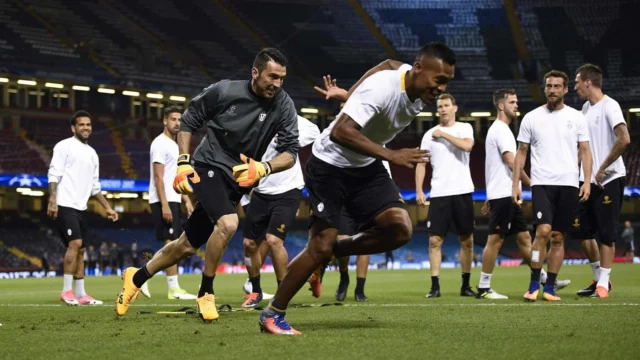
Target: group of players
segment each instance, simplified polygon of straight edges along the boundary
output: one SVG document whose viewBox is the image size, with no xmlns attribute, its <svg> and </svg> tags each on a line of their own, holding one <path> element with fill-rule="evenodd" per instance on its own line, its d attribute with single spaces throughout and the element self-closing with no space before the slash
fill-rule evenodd
<svg viewBox="0 0 640 360">
<path fill-rule="evenodd" d="M 498 115 L 486 138 L 486 176 L 488 200 L 482 212 L 490 215 L 491 233 L 483 255 L 483 267 L 477 294 L 469 285 L 472 256 L 474 223 L 469 156 L 474 143 L 472 126 L 455 121 L 456 99 L 445 91 L 455 72 L 455 53 L 445 45 L 431 42 L 419 50 L 413 65 L 387 60 L 368 71 L 349 91 L 340 88 L 327 76 L 321 93 L 345 103 L 341 113 L 321 134 L 314 124 L 298 116 L 292 100 L 281 87 L 288 71 L 286 57 L 274 48 L 263 49 L 255 58 L 249 81 L 222 80 L 208 87 L 192 100 L 181 118 L 178 111 L 166 112 L 162 155 L 151 157 L 152 169 L 159 205 L 152 206 L 158 220 L 158 237 L 168 241 L 142 269 L 128 268 L 124 271 L 122 289 L 116 300 L 116 313 L 123 317 L 147 281 L 157 272 L 168 269 L 206 244 L 205 266 L 196 300 L 198 314 L 205 321 L 218 320 L 213 284 L 219 262 L 238 226 L 237 203 L 248 203 L 244 233 L 245 262 L 249 275 L 250 290 L 242 306 L 255 307 L 263 298 L 259 270 L 268 252 L 272 255 L 279 288 L 259 318 L 260 330 L 275 334 L 301 334 L 285 320 L 286 309 L 293 296 L 310 280 L 315 295 L 319 295 L 317 275 L 331 259 L 387 252 L 406 244 L 412 238 L 413 228 L 403 200 L 383 162 L 416 169 L 417 203 L 427 205 L 422 188 L 427 162 L 433 170 L 428 221 L 432 287 L 427 297 L 440 297 L 439 275 L 443 237 L 454 224 L 461 242 L 462 283 L 461 295 L 493 299 L 507 298 L 491 290 L 490 281 L 496 257 L 505 236 L 514 233 L 525 261 L 531 268 L 531 282 L 524 299 L 535 302 L 543 282 L 543 299 L 551 301 L 561 300 L 554 291 L 564 285 L 556 280 L 564 255 L 564 239 L 567 232 L 579 229 L 594 270 L 594 283 L 581 293 L 607 298 L 616 227 L 621 204 L 625 170 L 620 156 L 630 139 L 618 103 L 602 94 L 602 73 L 596 65 L 585 65 L 576 72 L 576 91 L 586 101 L 582 113 L 564 105 L 563 99 L 568 90 L 568 76 L 560 71 L 551 71 L 544 76 L 547 104 L 528 113 L 521 122 L 518 150 L 508 124 L 517 116 L 517 94 L 511 89 L 499 89 L 493 96 Z M 436 102 L 441 124 L 426 132 L 420 148 L 390 150 L 384 146 L 409 124 L 426 105 Z M 296 214 L 304 184 L 309 192 L 310 218 L 308 246 L 289 263 L 283 242 Z M 198 201 L 180 230 L 177 223 L 180 196 L 171 202 L 165 184 L 175 174 L 172 185 L 177 195 L 194 195 Z M 532 245 L 522 210 L 521 182 L 531 186 L 536 237 Z M 66 277 L 77 273 L 81 241 L 65 259 L 65 286 L 62 296 L 70 295 Z M 114 221 L 118 218 L 100 194 L 96 157 L 94 182 L 83 193 L 96 195 Z M 306 185 L 297 156 L 299 147 L 314 144 L 306 168 Z M 192 134 L 204 125 L 207 133 L 191 157 L 189 151 Z M 74 114 L 72 140 L 87 146 L 78 119 Z M 522 169 L 531 146 L 531 179 Z M 342 281 L 335 296 L 344 299 L 347 281 Z M 548 274 L 542 272 L 549 240 Z M 365 300 L 362 283 L 355 299 Z M 50 189 L 55 193 L 55 176 L 50 173 Z M 600 252 L 595 241 L 596 233 L 603 244 Z M 55 194 L 49 205 L 50 212 L 56 206 Z M 592 163 L 600 167 L 592 176 Z M 71 233 L 67 239 L 72 249 Z"/>
</svg>

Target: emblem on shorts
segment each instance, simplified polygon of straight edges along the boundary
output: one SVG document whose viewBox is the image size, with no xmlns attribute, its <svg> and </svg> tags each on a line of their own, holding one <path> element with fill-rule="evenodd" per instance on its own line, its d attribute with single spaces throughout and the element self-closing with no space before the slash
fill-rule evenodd
<svg viewBox="0 0 640 360">
<path fill-rule="evenodd" d="M 172 228 L 170 228 L 169 231 L 170 234 L 173 234 L 174 233 L 174 229 Z"/>
<path fill-rule="evenodd" d="M 537 218 L 540 219 L 542 218 L 542 213 L 539 211 L 537 214 Z"/>
<path fill-rule="evenodd" d="M 430 228 L 431 224 L 431 223 L 429 220 L 427 223 L 427 227 Z"/>
<path fill-rule="evenodd" d="M 259 121 L 262 122 L 266 119 L 266 114 L 265 112 L 261 112 L 259 115 Z"/>
<path fill-rule="evenodd" d="M 579 219 L 577 218 L 575 218 L 574 221 L 575 222 L 571 225 L 575 228 L 579 228 L 580 226 Z"/>
<path fill-rule="evenodd" d="M 511 227 L 511 223 L 509 221 L 508 225 L 508 229 L 512 228 Z"/>
<path fill-rule="evenodd" d="M 277 228 L 277 231 L 281 232 L 279 233 L 284 233 L 285 231 L 285 224 L 281 224 L 279 228 Z"/>
<path fill-rule="evenodd" d="M 405 202 L 403 198 L 401 193 L 399 193 L 399 201 L 403 203 L 404 204 Z"/>
<path fill-rule="evenodd" d="M 208 175 L 211 179 L 214 175 L 214 171 L 213 170 L 210 170 L 208 171 Z"/>
<path fill-rule="evenodd" d="M 604 196 L 603 202 L 601 203 L 605 204 L 609 204 L 613 201 L 611 201 L 609 196 Z"/>
<path fill-rule="evenodd" d="M 72 235 L 72 231 L 73 230 L 69 229 L 68 228 L 67 233 L 70 237 Z"/>
<path fill-rule="evenodd" d="M 324 209 L 324 205 L 322 202 L 318 204 L 317 208 L 318 212 L 322 212 Z"/>
<path fill-rule="evenodd" d="M 236 115 L 235 111 L 236 107 L 237 106 L 233 105 L 226 111 L 227 114 L 231 116 L 235 116 Z"/>
</svg>

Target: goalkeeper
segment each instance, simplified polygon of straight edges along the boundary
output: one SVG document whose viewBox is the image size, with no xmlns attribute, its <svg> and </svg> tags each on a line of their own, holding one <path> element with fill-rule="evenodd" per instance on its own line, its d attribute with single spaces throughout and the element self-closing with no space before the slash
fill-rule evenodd
<svg viewBox="0 0 640 360">
<path fill-rule="evenodd" d="M 183 115 L 177 139 L 180 153 L 174 189 L 181 194 L 194 194 L 199 201 L 190 217 L 183 225 L 184 231 L 180 237 L 166 245 L 142 269 L 130 268 L 125 270 L 122 289 L 116 300 L 116 312 L 121 316 L 126 313 L 130 304 L 136 297 L 140 287 L 156 273 L 179 262 L 183 257 L 193 254 L 206 243 L 205 267 L 196 303 L 198 313 L 205 322 L 217 320 L 219 316 L 216 308 L 213 284 L 216 271 L 229 241 L 238 227 L 237 204 L 243 195 L 259 184 L 260 179 L 270 174 L 286 170 L 294 165 L 299 146 L 296 108 L 292 100 L 284 90 L 280 89 L 286 75 L 287 61 L 284 55 L 274 48 L 268 48 L 260 51 L 256 57 L 251 71 L 252 79 L 240 81 L 223 80 L 213 84 L 192 100 Z M 192 133 L 206 125 L 207 133 L 190 159 L 189 152 Z M 270 143 L 277 134 L 278 140 L 276 148 L 278 155 L 269 162 L 259 162 L 252 159 L 261 159 Z"/>
</svg>

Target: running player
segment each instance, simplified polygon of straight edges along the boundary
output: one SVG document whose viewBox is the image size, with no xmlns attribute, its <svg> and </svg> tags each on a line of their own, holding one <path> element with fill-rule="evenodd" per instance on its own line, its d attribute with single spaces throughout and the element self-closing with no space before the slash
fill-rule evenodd
<svg viewBox="0 0 640 360">
<path fill-rule="evenodd" d="M 546 257 L 547 244 L 551 238 L 551 248 L 548 258 L 548 277 L 543 289 L 543 298 L 548 301 L 557 301 L 562 300 L 555 294 L 554 285 L 564 257 L 564 241 L 566 232 L 576 230 L 580 227 L 577 211 L 580 202 L 588 200 L 591 191 L 589 182 L 579 186 L 579 160 L 584 164 L 585 178 L 590 178 L 592 161 L 587 126 L 583 115 L 578 111 L 565 105 L 564 98 L 567 92 L 568 77 L 564 72 L 553 70 L 544 75 L 544 79 L 547 104 L 527 113 L 521 124 L 518 137 L 519 145 L 515 161 L 512 182 L 512 198 L 517 207 L 521 207 L 522 195 L 519 183 L 529 147 L 531 145 L 531 184 L 534 220 L 536 228 L 536 238 L 532 245 L 530 286 L 523 298 L 527 301 L 536 301 L 540 288 L 540 279 L 541 269 Z"/>
<path fill-rule="evenodd" d="M 581 204 L 579 215 L 580 231 L 573 237 L 583 241 L 584 247 L 593 249 L 591 262 L 594 273 L 594 279 L 591 285 L 579 291 L 577 295 L 607 298 L 611 287 L 609 280 L 615 251 L 615 246 L 624 191 L 626 170 L 621 156 L 631 141 L 620 105 L 602 92 L 603 76 L 602 71 L 597 65 L 586 64 L 577 69 L 575 89 L 581 100 L 586 100 L 582 108 L 582 112 L 586 118 L 593 164 L 597 170 L 589 179 L 581 166 L 580 183 L 589 182 L 593 185 L 589 199 Z M 602 246 L 599 252 L 595 239 L 598 235 Z"/>
<path fill-rule="evenodd" d="M 179 194 L 170 187 L 176 173 L 179 150 L 176 141 L 176 137 L 180 127 L 181 113 L 177 107 L 167 107 L 164 112 L 163 125 L 164 123 L 164 131 L 153 140 L 150 150 L 150 171 L 152 175 L 149 187 L 149 201 L 155 224 L 156 238 L 165 245 L 178 238 L 182 231 L 181 226 L 182 221 L 181 200 L 185 202 L 188 215 L 192 213 L 193 207 L 188 196 Z M 196 296 L 188 293 L 180 287 L 178 280 L 178 266 L 174 265 L 165 269 L 168 287 L 168 299 L 195 300 Z M 144 296 L 151 295 L 145 289 L 148 283 L 146 281 L 141 289 Z"/>
<path fill-rule="evenodd" d="M 208 87 L 191 101 L 188 108 L 183 114 L 177 140 L 180 153 L 174 187 L 177 192 L 184 194 L 194 193 L 199 200 L 192 214 L 183 225 L 184 231 L 177 240 L 172 241 L 162 249 L 141 269 L 129 268 L 124 272 L 122 289 L 116 300 L 116 310 L 119 316 L 125 315 L 130 304 L 136 297 L 140 287 L 157 272 L 176 264 L 184 257 L 195 253 L 202 245 L 207 244 L 204 270 L 196 304 L 199 315 L 206 323 L 219 318 L 215 302 L 213 283 L 217 268 L 230 239 L 239 225 L 235 207 L 243 195 L 248 193 L 263 177 L 291 168 L 295 163 L 299 146 L 296 109 L 292 100 L 281 87 L 287 72 L 287 60 L 281 52 L 273 48 L 260 50 L 255 59 L 251 70 L 252 80 L 222 80 Z M 192 133 L 206 125 L 207 134 L 195 151 L 192 163 L 188 154 Z M 278 138 L 276 150 L 279 154 L 270 162 L 258 162 L 276 134 Z"/>
<path fill-rule="evenodd" d="M 246 216 L 244 232 L 244 241 L 245 263 L 251 284 L 252 292 L 246 296 L 242 307 L 249 308 L 256 307 L 263 298 L 260 280 L 260 271 L 263 261 L 259 248 L 264 239 L 268 243 L 272 258 L 278 286 L 287 272 L 288 255 L 283 243 L 288 231 L 295 219 L 302 196 L 302 190 L 304 186 L 304 178 L 298 158 L 296 164 L 290 169 L 260 180 L 260 184 L 252 191 Z M 297 116 L 299 135 L 299 144 L 301 148 L 311 144 L 320 133 L 318 127 L 310 121 L 303 117 Z M 262 157 L 262 161 L 268 161 L 277 156 L 276 146 L 279 138 L 275 137 Z"/>
<path fill-rule="evenodd" d="M 429 254 L 431 278 L 432 283 L 430 292 L 425 297 L 430 298 L 440 297 L 439 275 L 442 257 L 442 244 L 451 224 L 455 224 L 461 248 L 460 257 L 462 276 L 461 296 L 477 296 L 470 286 L 471 267 L 473 256 L 473 233 L 475 226 L 472 195 L 474 188 L 469 165 L 471 151 L 474 144 L 473 127 L 469 124 L 456 121 L 457 104 L 454 97 L 449 94 L 442 94 L 437 101 L 437 108 L 440 124 L 426 132 L 422 140 L 421 148 L 431 152 L 430 164 L 433 169 L 431 183 L 431 199 L 427 221 L 427 226 L 429 233 Z M 422 187 L 425 175 L 425 164 L 418 164 L 415 176 L 416 184 L 417 204 L 424 207 L 427 203 Z"/>
<path fill-rule="evenodd" d="M 383 159 L 400 166 L 413 168 L 415 163 L 424 163 L 429 153 L 418 148 L 393 150 L 383 147 L 409 125 L 426 104 L 430 104 L 444 91 L 454 75 L 455 55 L 445 44 L 431 43 L 419 49 L 413 66 L 404 64 L 397 70 L 376 72 L 364 80 L 355 90 L 336 119 L 314 142 L 313 153 L 307 164 L 307 186 L 310 197 L 311 216 L 309 245 L 290 264 L 287 272 L 268 308 L 261 313 L 259 321 L 262 330 L 275 334 L 301 334 L 288 324 L 285 318 L 285 312 L 289 302 L 305 283 L 314 270 L 334 256 L 339 257 L 351 255 L 370 254 L 385 252 L 406 244 L 412 237 L 413 227 L 397 187 L 391 179 L 382 164 Z M 358 224 L 364 224 L 359 234 L 337 242 L 341 211 L 346 208 Z"/>
<path fill-rule="evenodd" d="M 60 300 L 69 305 L 100 305 L 104 303 L 86 294 L 84 284 L 85 269 L 84 264 L 85 245 L 83 241 L 87 235 L 87 227 L 84 217 L 89 197 L 94 196 L 105 210 L 108 218 L 112 221 L 118 221 L 118 215 L 111 207 L 101 192 L 101 185 L 99 181 L 99 158 L 94 149 L 87 144 L 92 131 L 91 116 L 87 111 L 79 110 L 71 116 L 71 129 L 73 136 L 59 142 L 55 145 L 48 173 L 49 195 L 47 214 L 56 221 L 60 235 L 67 247 L 63 267 L 63 288 Z M 72 290 L 75 282 L 75 292 Z"/>
</svg>

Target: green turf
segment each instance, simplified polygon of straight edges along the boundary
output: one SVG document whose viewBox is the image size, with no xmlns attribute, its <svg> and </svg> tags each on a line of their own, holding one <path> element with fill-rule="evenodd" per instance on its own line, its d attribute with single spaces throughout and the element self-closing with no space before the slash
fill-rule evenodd
<svg viewBox="0 0 640 360">
<path fill-rule="evenodd" d="M 166 281 L 163 275 L 151 280 L 152 299 L 139 298 L 122 320 L 115 319 L 113 302 L 120 287 L 120 279 L 116 277 L 88 278 L 85 286 L 91 295 L 106 302 L 103 307 L 71 307 L 60 305 L 59 296 L 62 279 L 0 280 L 0 359 L 46 358 L 87 359 L 277 358 L 284 359 L 351 358 L 407 359 L 533 358 L 542 356 L 563 359 L 607 358 L 620 359 L 636 358 L 640 339 L 640 288 L 637 281 L 640 268 L 634 265 L 615 265 L 613 273 L 614 289 L 609 300 L 578 298 L 574 292 L 592 281 L 589 266 L 564 266 L 559 277 L 572 279 L 572 285 L 558 293 L 564 298 L 560 304 L 522 302 L 521 297 L 528 285 L 529 273 L 526 267 L 496 269 L 492 283 L 494 289 L 509 296 L 509 300 L 489 301 L 459 297 L 460 274 L 458 269 L 444 269 L 441 279 L 443 295 L 440 299 L 424 299 L 430 283 L 428 271 L 371 271 L 366 288 L 370 302 L 362 304 L 353 301 L 354 273 L 348 297 L 343 306 L 297 308 L 288 310 L 288 321 L 304 334 L 299 337 L 279 337 L 260 333 L 257 324 L 259 311 L 223 313 L 218 323 L 204 324 L 194 315 L 137 315 L 138 311 L 174 310 L 184 306 L 194 306 L 194 301 L 170 301 L 166 299 Z M 246 277 L 242 275 L 218 275 L 215 284 L 218 305 L 227 303 L 237 307 L 243 300 L 242 285 Z M 325 275 L 324 294 L 320 299 L 313 299 L 305 286 L 292 303 L 316 304 L 333 303 L 339 274 L 332 272 Z M 181 286 L 194 292 L 199 283 L 199 276 L 181 276 Z M 275 280 L 272 274 L 263 275 L 263 289 L 268 292 L 275 291 Z M 474 269 L 471 282 L 475 289 L 480 269 Z"/>
</svg>

